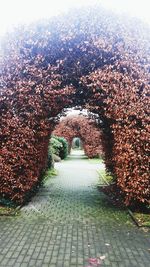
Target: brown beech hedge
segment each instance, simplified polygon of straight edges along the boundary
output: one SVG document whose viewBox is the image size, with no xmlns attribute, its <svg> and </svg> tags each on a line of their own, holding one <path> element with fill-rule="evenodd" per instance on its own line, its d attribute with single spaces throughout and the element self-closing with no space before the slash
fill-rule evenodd
<svg viewBox="0 0 150 267">
<path fill-rule="evenodd" d="M 102 155 L 102 134 L 99 128 L 97 127 L 96 126 L 95 121 L 86 117 L 82 115 L 71 115 L 64 118 L 63 118 L 53 131 L 53 134 L 57 136 L 64 137 L 68 142 L 69 146 L 69 150 L 71 149 L 72 143 L 73 138 L 78 137 L 82 140 L 83 148 L 86 155 L 90 158 L 91 158 Z"/>
<path fill-rule="evenodd" d="M 149 122 L 149 88 L 150 52 L 149 48 L 150 40 L 149 28 L 139 21 L 128 18 L 120 18 L 98 7 L 94 8 L 71 11 L 69 14 L 27 26 L 22 26 L 10 33 L 2 40 L 0 64 L 0 142 L 1 146 L 0 157 L 0 197 L 8 198 L 18 203 L 24 202 L 27 194 L 37 184 L 46 165 L 49 136 L 53 130 L 58 117 L 64 108 L 78 106 L 87 109 L 99 117 L 99 126 L 104 136 L 103 146 L 105 153 L 106 168 L 114 174 L 118 185 L 125 195 L 125 204 L 129 204 L 133 201 L 150 203 L 149 154 L 149 135 L 150 131 Z"/>
</svg>

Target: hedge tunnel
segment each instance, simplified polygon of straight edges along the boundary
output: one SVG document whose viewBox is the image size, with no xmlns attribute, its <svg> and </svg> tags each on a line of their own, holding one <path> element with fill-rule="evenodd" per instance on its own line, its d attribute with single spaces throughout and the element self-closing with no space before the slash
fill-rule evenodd
<svg viewBox="0 0 150 267">
<path fill-rule="evenodd" d="M 149 88 L 150 52 L 149 47 L 150 39 L 149 28 L 138 21 L 128 18 L 121 18 L 98 7 L 72 11 L 68 14 L 26 26 L 21 26 L 6 36 L 2 41 L 0 72 L 0 126 L 1 155 L 0 160 L 0 196 L 20 203 L 24 202 L 27 193 L 37 184 L 42 172 L 46 165 L 49 137 L 53 130 L 57 120 L 57 116 L 66 108 L 79 106 L 86 109 L 90 112 L 97 114 L 101 122 L 99 126 L 104 135 L 104 147 L 106 166 L 116 176 L 118 185 L 125 194 L 125 201 L 127 205 L 133 201 L 150 203 L 150 188 L 148 154 L 149 146 L 149 118 L 148 114 L 149 102 L 148 94 Z"/>
<path fill-rule="evenodd" d="M 101 156 L 102 156 L 103 152 L 102 151 L 102 135 L 101 131 L 97 126 L 94 120 L 87 117 L 88 116 L 82 115 L 67 115 L 69 116 L 63 118 L 57 125 L 52 133 L 55 136 L 64 137 L 68 142 L 69 147 L 69 151 L 70 151 L 72 146 L 72 142 L 75 137 L 77 137 L 81 139 L 84 151 L 86 155 L 90 158 Z"/>
</svg>

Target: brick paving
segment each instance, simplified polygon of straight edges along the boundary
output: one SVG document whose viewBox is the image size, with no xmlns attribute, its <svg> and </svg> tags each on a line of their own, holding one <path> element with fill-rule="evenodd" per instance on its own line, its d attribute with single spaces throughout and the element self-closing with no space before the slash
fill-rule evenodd
<svg viewBox="0 0 150 267">
<path fill-rule="evenodd" d="M 50 178 L 28 205 L 22 208 L 19 216 L 5 217 L 0 217 L 0 267 L 4 266 L 19 267 L 84 267 L 88 266 L 88 258 L 94 258 L 104 255 L 107 256 L 99 266 L 116 267 L 150 267 L 150 237 L 149 233 L 137 228 L 132 222 L 126 211 L 119 210 L 113 207 L 103 193 L 98 192 L 97 188 L 98 176 L 96 171 L 104 166 L 91 163 L 82 156 L 79 158 L 74 154 L 66 161 L 57 164 L 58 175 L 54 178 Z"/>
</svg>

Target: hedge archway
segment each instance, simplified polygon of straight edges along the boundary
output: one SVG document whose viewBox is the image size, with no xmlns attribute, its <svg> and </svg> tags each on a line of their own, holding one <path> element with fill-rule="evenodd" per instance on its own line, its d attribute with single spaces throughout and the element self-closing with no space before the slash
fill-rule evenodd
<svg viewBox="0 0 150 267">
<path fill-rule="evenodd" d="M 0 195 L 20 203 L 24 201 L 26 195 L 37 183 L 43 169 L 46 165 L 49 136 L 53 129 L 58 116 L 64 108 L 76 106 L 86 108 L 91 112 L 98 114 L 105 138 L 105 146 L 106 163 L 117 178 L 117 182 L 121 189 L 126 195 L 126 205 L 135 200 L 148 203 L 150 199 L 150 187 L 148 157 L 149 127 L 148 107 L 149 103 L 148 93 L 149 87 L 149 45 L 150 41 L 149 29 L 140 22 L 118 17 L 100 8 L 96 7 L 88 9 L 76 10 L 65 16 L 61 16 L 50 20 L 33 24 L 27 27 L 23 26 L 7 36 L 3 43 L 1 62 L 0 99 L 0 108 L 1 112 L 0 123 L 1 127 L 0 190 Z"/>
<path fill-rule="evenodd" d="M 100 130 L 95 124 L 94 121 L 82 115 L 71 115 L 62 119 L 56 127 L 53 132 L 54 135 L 58 136 L 63 137 L 68 141 L 69 147 L 69 151 L 70 151 L 72 144 L 72 142 L 75 137 L 79 137 L 81 139 L 83 148 L 86 155 L 90 158 L 91 158 L 102 155 L 102 134 Z"/>
</svg>

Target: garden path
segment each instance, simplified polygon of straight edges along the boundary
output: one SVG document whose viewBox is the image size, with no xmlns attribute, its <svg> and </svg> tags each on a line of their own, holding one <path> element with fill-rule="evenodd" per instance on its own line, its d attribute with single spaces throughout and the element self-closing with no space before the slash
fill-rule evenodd
<svg viewBox="0 0 150 267">
<path fill-rule="evenodd" d="M 0 217 L 0 267 L 82 267 L 89 266 L 88 261 L 89 258 L 96 258 L 104 256 L 101 264 L 96 266 L 119 267 L 150 267 L 150 237 L 148 233 L 136 227 L 132 222 L 126 211 L 119 210 L 111 205 L 105 195 L 97 190 L 98 175 L 96 171 L 101 168 L 104 168 L 103 164 L 94 164 L 83 156 L 73 153 L 66 161 L 56 164 L 58 175 L 47 180 L 45 186 L 39 190 L 39 191 L 29 204 L 22 208 L 18 216 L 6 217 Z"/>
</svg>

